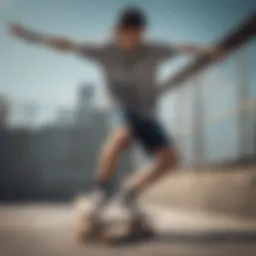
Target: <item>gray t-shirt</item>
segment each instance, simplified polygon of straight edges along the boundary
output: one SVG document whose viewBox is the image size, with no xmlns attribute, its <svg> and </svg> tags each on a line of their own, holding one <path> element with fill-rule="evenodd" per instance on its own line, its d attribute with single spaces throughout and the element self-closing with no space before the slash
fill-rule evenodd
<svg viewBox="0 0 256 256">
<path fill-rule="evenodd" d="M 121 106 L 134 108 L 135 109 L 146 114 L 151 114 L 155 112 L 157 100 L 157 86 L 156 78 L 158 65 L 162 62 L 175 55 L 175 50 L 172 46 L 156 43 L 150 43 L 144 44 L 135 51 L 129 52 L 122 51 L 113 43 L 100 46 L 86 45 L 82 46 L 79 53 L 83 56 L 97 62 L 102 66 L 108 89 L 114 98 Z"/>
</svg>

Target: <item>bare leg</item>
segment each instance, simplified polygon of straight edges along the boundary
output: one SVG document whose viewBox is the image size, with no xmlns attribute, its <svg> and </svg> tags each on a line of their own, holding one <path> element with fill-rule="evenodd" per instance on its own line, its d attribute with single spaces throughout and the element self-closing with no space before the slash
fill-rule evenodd
<svg viewBox="0 0 256 256">
<path fill-rule="evenodd" d="M 177 154 L 175 150 L 174 149 L 166 148 L 162 148 L 156 152 L 156 159 L 154 163 L 150 166 L 144 170 L 143 170 L 133 177 L 127 185 L 127 200 L 131 200 L 132 202 L 133 193 L 137 194 L 142 192 L 148 187 L 156 182 L 165 175 L 169 172 L 174 170 L 177 166 L 178 162 Z"/>
<path fill-rule="evenodd" d="M 131 139 L 131 134 L 129 128 L 125 127 L 122 127 L 117 130 L 114 133 L 109 139 L 103 148 L 103 149 L 100 156 L 99 163 L 98 167 L 97 180 L 103 183 L 108 182 L 116 168 L 117 165 L 119 161 L 119 159 L 124 150 L 126 150 L 129 145 L 130 145 Z"/>
<path fill-rule="evenodd" d="M 150 166 L 140 173 L 140 172 L 135 176 L 133 186 L 139 189 L 139 190 L 143 190 L 145 189 L 152 184 L 156 182 L 163 176 L 167 173 L 174 170 L 177 166 L 178 161 L 177 159 L 177 155 L 176 151 L 173 150 L 168 148 L 164 148 L 159 150 L 156 154 L 156 159 L 154 163 Z"/>
<path fill-rule="evenodd" d="M 89 216 L 97 219 L 98 213 L 100 213 L 102 208 L 106 205 L 110 198 L 112 193 L 112 189 L 109 182 L 113 173 L 114 173 L 120 157 L 123 152 L 129 145 L 131 141 L 131 135 L 129 129 L 126 127 L 122 127 L 117 130 L 112 134 L 103 148 L 99 160 L 98 171 L 96 175 L 96 183 L 93 191 L 91 197 L 92 206 L 89 212 Z"/>
</svg>

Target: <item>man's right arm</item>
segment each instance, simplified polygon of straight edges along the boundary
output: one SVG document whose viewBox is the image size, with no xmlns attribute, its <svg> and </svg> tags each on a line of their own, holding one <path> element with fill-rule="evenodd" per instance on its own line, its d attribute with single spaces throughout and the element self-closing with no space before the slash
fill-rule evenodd
<svg viewBox="0 0 256 256">
<path fill-rule="evenodd" d="M 57 50 L 65 52 L 75 51 L 79 51 L 81 45 L 69 39 L 62 37 L 57 37 L 44 35 L 25 28 L 25 27 L 19 25 L 13 24 L 15 25 L 11 25 L 10 30 L 12 34 L 28 42 L 40 44 L 45 45 Z"/>
<path fill-rule="evenodd" d="M 25 28 L 22 26 L 14 24 L 15 25 L 11 25 L 10 30 L 12 34 L 28 42 L 35 43 L 47 46 L 55 50 L 57 50 L 63 52 L 73 52 L 78 54 L 84 57 L 95 61 L 99 61 L 100 62 L 104 57 L 105 44 L 100 45 L 92 44 L 83 44 L 75 42 L 74 40 L 63 37 L 49 36 L 41 34 Z"/>
</svg>

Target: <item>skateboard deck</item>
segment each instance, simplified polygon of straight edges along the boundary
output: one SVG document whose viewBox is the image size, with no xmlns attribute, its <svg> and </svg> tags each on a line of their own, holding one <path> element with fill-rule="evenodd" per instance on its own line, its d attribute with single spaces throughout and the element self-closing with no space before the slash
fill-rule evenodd
<svg viewBox="0 0 256 256">
<path fill-rule="evenodd" d="M 95 217 L 90 215 L 90 199 L 87 197 L 80 197 L 75 203 L 76 218 L 75 221 L 75 236 L 77 241 L 82 243 L 87 241 L 96 242 L 94 241 L 112 245 L 117 244 L 128 242 L 134 242 L 140 240 L 148 239 L 152 237 L 155 233 L 147 214 L 141 211 L 131 212 L 121 207 L 117 203 L 113 203 L 100 214 L 97 218 L 97 220 L 92 218 Z"/>
</svg>

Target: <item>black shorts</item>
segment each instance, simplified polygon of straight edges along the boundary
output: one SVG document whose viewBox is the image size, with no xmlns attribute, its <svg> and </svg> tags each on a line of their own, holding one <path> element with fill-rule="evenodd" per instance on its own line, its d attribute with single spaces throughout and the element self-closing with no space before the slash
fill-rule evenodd
<svg viewBox="0 0 256 256">
<path fill-rule="evenodd" d="M 122 109 L 122 116 L 123 124 L 127 125 L 131 129 L 134 139 L 140 143 L 145 149 L 149 153 L 153 153 L 160 149 L 164 147 L 171 147 L 173 143 L 164 128 L 161 124 L 156 118 L 143 115 L 137 111 L 130 109 Z"/>
</svg>

